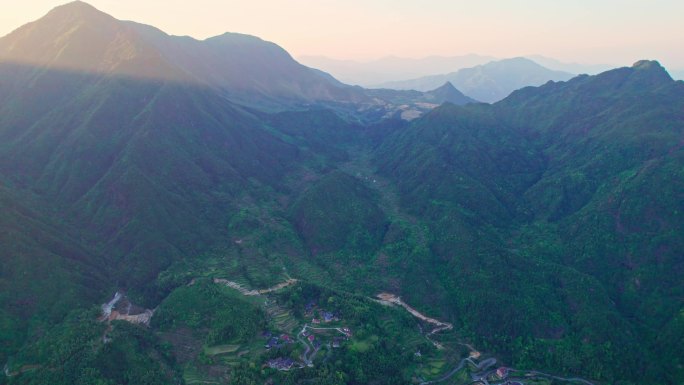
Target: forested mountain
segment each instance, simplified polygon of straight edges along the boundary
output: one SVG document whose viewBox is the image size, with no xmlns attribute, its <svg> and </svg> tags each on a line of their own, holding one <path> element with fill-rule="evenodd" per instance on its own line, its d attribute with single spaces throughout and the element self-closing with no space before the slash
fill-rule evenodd
<svg viewBox="0 0 684 385">
<path fill-rule="evenodd" d="M 611 364 L 599 370 L 604 373 L 620 366 L 622 373 L 631 369 L 633 378 L 649 378 L 663 369 L 652 364 L 661 353 L 676 354 L 675 345 L 644 344 L 638 349 L 639 341 L 662 341 L 661 332 L 683 334 L 670 328 L 680 324 L 683 289 L 678 278 L 684 271 L 682 256 L 684 181 L 682 173 L 684 83 L 674 82 L 658 63 L 645 61 L 630 67 L 519 91 L 498 104 L 465 107 L 443 106 L 407 129 L 395 133 L 381 144 L 377 157 L 381 173 L 391 177 L 401 191 L 404 207 L 416 216 L 430 219 L 436 238 L 432 249 L 451 267 L 444 277 L 463 306 L 455 313 L 472 315 L 464 321 L 495 344 L 502 343 L 501 329 L 510 338 L 536 335 L 537 356 L 544 356 L 543 350 L 551 349 L 564 358 L 558 364 L 581 363 L 581 356 L 595 350 L 594 365 L 607 362 L 607 357 L 619 357 L 623 364 Z M 522 313 L 521 304 L 508 302 L 509 296 L 528 299 Z M 485 304 L 478 313 L 478 304 L 498 303 L 494 313 Z M 644 359 L 645 346 L 651 346 L 652 358 Z M 483 287 L 481 292 L 473 298 L 473 287 Z"/>
<path fill-rule="evenodd" d="M 497 359 L 517 376 L 549 385 L 561 377 L 580 377 L 596 384 L 680 383 L 684 378 L 682 351 L 684 332 L 684 217 L 684 83 L 674 81 L 656 61 L 641 61 L 630 67 L 519 90 L 496 104 L 477 104 L 449 83 L 431 92 L 362 89 L 347 86 L 320 72 L 295 63 L 283 49 L 253 37 L 231 34 L 203 41 L 169 36 L 151 27 L 118 21 L 81 2 L 62 7 L 0 40 L 0 359 L 6 364 L 0 384 L 251 383 L 379 384 L 422 383 L 447 376 L 452 383 L 470 382 L 474 376 L 499 383 L 492 366 Z M 380 292 L 401 296 L 404 302 L 376 299 Z"/>
<path fill-rule="evenodd" d="M 282 175 L 301 154 L 300 150 L 270 132 L 262 121 L 206 86 L 182 80 L 188 75 L 167 62 L 156 50 L 130 34 L 125 25 L 80 2 L 55 9 L 42 20 L 26 26 L 0 40 L 4 59 L 0 67 L 0 168 L 7 193 L 3 221 L 8 235 L 3 237 L 3 282 L 14 289 L 3 291 L 9 303 L 35 303 L 22 308 L 23 320 L 47 318 L 53 305 L 62 313 L 103 298 L 103 290 L 118 286 L 140 291 L 177 257 L 200 253 L 215 245 L 232 241 L 224 229 L 238 210 L 236 202 L 249 196 L 253 185 L 277 189 Z M 39 326 L 24 322 L 3 302 L 3 319 L 8 320 L 3 339 L 20 340 L 30 326 L 32 333 L 40 333 Z M 53 35 L 59 45 L 47 44 Z M 62 296 L 66 304 L 56 305 Z M 84 287 L 82 281 L 94 283 Z"/>
</svg>

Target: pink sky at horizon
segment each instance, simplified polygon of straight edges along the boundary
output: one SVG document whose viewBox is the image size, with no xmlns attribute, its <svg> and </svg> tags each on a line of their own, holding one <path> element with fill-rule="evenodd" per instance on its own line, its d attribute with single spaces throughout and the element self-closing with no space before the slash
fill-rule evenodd
<svg viewBox="0 0 684 385">
<path fill-rule="evenodd" d="M 117 18 L 152 25 L 170 34 L 191 36 L 201 39 L 227 32 L 248 33 L 279 44 L 296 57 L 308 55 L 364 61 L 390 56 L 417 58 L 429 56 L 453 56 L 473 53 L 498 57 L 510 57 L 537 54 L 568 62 L 627 65 L 639 59 L 655 59 L 674 69 L 684 69 L 684 24 L 681 20 L 684 13 L 684 1 L 664 0 L 580 0 L 562 3 L 545 0 L 484 0 L 475 2 L 458 0 L 314 0 L 250 0 L 195 0 L 191 2 L 176 0 L 89 0 L 90 4 Z M 24 24 L 37 19 L 66 0 L 30 0 L 31 5 L 13 0 L 0 0 L 3 11 L 0 15 L 0 37 Z"/>
</svg>

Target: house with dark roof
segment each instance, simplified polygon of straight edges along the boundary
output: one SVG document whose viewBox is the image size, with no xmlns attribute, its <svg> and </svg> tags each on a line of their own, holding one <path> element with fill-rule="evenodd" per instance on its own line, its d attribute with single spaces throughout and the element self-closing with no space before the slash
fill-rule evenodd
<svg viewBox="0 0 684 385">
<path fill-rule="evenodd" d="M 334 320 L 335 320 L 335 318 L 334 314 L 330 312 L 324 311 L 322 314 L 322 315 L 324 322 L 330 322 Z"/>
<path fill-rule="evenodd" d="M 308 315 L 309 314 L 312 312 L 316 305 L 315 302 L 312 301 L 308 303 L 307 304 L 305 307 L 305 311 Z"/>
<path fill-rule="evenodd" d="M 266 350 L 267 349 L 270 349 L 274 347 L 278 347 L 279 345 L 279 341 L 278 337 L 271 337 L 267 342 L 265 345 Z"/>
</svg>

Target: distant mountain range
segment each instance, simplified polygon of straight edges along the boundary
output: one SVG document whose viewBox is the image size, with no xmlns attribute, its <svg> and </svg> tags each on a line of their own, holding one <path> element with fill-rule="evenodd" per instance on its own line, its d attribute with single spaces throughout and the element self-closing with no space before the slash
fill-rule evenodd
<svg viewBox="0 0 684 385">
<path fill-rule="evenodd" d="M 575 75 L 569 73 L 550 70 L 527 58 L 515 58 L 496 61 L 446 74 L 429 76 L 416 79 L 379 84 L 378 87 L 394 89 L 410 89 L 422 91 L 433 89 L 437 86 L 446 82 L 450 82 L 465 94 L 480 101 L 491 103 L 501 100 L 517 89 L 529 86 L 538 86 L 550 81 L 567 81 Z"/>
<path fill-rule="evenodd" d="M 296 59 L 308 66 L 320 69 L 331 74 L 345 83 L 367 87 L 387 82 L 415 78 L 430 75 L 452 72 L 459 69 L 486 63 L 497 58 L 489 56 L 473 54 L 469 55 L 446 57 L 448 56 L 434 56 L 418 59 L 403 58 L 391 56 L 367 62 L 362 62 L 350 60 L 341 60 L 320 56 L 301 56 Z"/>
<path fill-rule="evenodd" d="M 460 56 L 433 56 L 417 59 L 393 57 L 389 57 L 367 62 L 333 59 L 321 56 L 302 56 L 297 59 L 306 65 L 326 71 L 345 83 L 367 87 L 375 87 L 385 83 L 401 81 L 428 76 L 445 74 L 499 60 L 500 58 L 484 55 L 471 54 Z M 601 64 L 593 65 L 589 64 L 569 63 L 539 55 L 526 55 L 524 57 L 532 60 L 548 69 L 576 74 L 595 74 L 613 68 L 613 65 Z"/>
<path fill-rule="evenodd" d="M 569 63 L 560 61 L 555 59 L 540 55 L 526 55 L 524 57 L 534 61 L 539 64 L 547 68 L 555 71 L 559 71 L 577 74 L 585 74 L 594 75 L 614 68 L 617 65 L 603 64 L 591 64 Z"/>
</svg>

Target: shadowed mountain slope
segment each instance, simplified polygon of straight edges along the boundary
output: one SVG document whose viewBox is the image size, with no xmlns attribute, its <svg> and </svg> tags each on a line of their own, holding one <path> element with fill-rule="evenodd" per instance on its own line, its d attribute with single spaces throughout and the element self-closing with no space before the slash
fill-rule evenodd
<svg viewBox="0 0 684 385">
<path fill-rule="evenodd" d="M 170 36 L 152 27 L 130 22 L 119 21 L 85 3 L 75 2 L 56 8 L 39 20 L 22 27 L 0 40 L 0 60 L 18 65 L 104 75 L 116 75 L 152 81 L 161 80 L 219 89 L 235 101 L 276 105 L 280 104 L 309 103 L 313 101 L 358 102 L 365 100 L 362 90 L 341 84 L 328 75 L 301 65 L 292 59 L 288 53 L 276 45 L 248 35 L 226 34 L 202 41 L 186 37 Z"/>
</svg>

